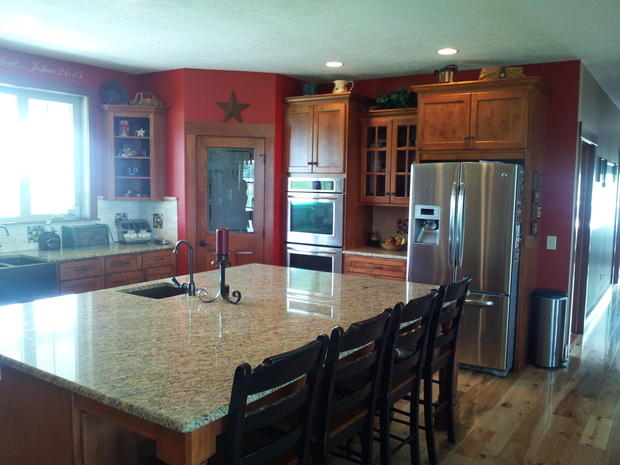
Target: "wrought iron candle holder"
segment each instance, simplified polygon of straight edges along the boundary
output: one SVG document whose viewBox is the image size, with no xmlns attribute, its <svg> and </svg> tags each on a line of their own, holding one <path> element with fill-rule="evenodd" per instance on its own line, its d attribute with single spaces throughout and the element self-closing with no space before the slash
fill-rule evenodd
<svg viewBox="0 0 620 465">
<path fill-rule="evenodd" d="M 206 290 L 202 289 L 198 295 L 201 302 L 208 303 L 212 302 L 220 298 L 224 301 L 233 304 L 238 304 L 241 299 L 241 291 L 235 290 L 230 293 L 230 288 L 226 283 L 225 276 L 225 272 L 228 262 L 228 254 L 217 254 L 216 256 L 216 260 L 219 264 L 220 270 L 220 276 L 219 291 L 213 298 L 209 299 L 208 298 Z"/>
</svg>

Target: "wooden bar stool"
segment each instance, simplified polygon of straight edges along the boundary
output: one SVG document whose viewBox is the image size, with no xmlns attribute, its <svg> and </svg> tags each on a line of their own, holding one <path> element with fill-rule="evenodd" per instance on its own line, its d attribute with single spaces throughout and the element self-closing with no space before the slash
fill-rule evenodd
<svg viewBox="0 0 620 465">
<path fill-rule="evenodd" d="M 366 465 L 372 464 L 372 423 L 374 415 L 378 375 L 381 370 L 389 317 L 392 311 L 391 309 L 373 318 L 352 324 L 346 332 L 340 327 L 336 327 L 332 332 L 329 343 L 322 387 L 321 400 L 318 404 L 319 409 L 316 426 L 316 440 L 313 444 L 313 465 L 325 465 L 330 454 Z M 350 447 L 351 440 L 359 433 L 362 449 L 361 454 Z M 341 446 L 347 444 L 346 449 Z"/>
<path fill-rule="evenodd" d="M 223 436 L 223 451 L 218 453 L 209 463 L 232 465 L 304 465 L 309 457 L 310 434 L 316 408 L 315 403 L 317 397 L 328 344 L 328 337 L 322 334 L 314 341 L 298 349 L 265 359 L 254 371 L 247 363 L 240 364 L 235 372 L 225 432 Z M 278 389 L 282 390 L 283 396 L 270 396 L 259 400 L 255 406 L 248 405 L 248 397 Z"/>
<path fill-rule="evenodd" d="M 454 415 L 454 406 L 456 402 L 456 393 L 455 378 L 457 367 L 457 359 L 458 333 L 462 313 L 471 278 L 467 276 L 461 280 L 445 287 L 443 303 L 440 310 L 436 312 L 431 320 L 426 354 L 422 374 L 424 382 L 424 398 L 420 401 L 424 406 L 424 424 L 423 428 L 426 434 L 426 441 L 429 459 L 432 465 L 437 465 L 437 457 L 433 424 L 435 417 L 445 410 L 447 417 L 447 426 L 448 440 L 453 444 L 456 440 L 456 427 Z M 448 395 L 444 397 L 440 396 L 437 403 L 433 403 L 433 383 L 440 384 Z M 441 381 L 433 379 L 434 374 L 443 369 L 446 374 Z"/>
<path fill-rule="evenodd" d="M 410 402 L 409 412 L 399 409 L 393 405 L 407 396 L 417 400 L 419 396 L 422 370 L 432 314 L 441 308 L 444 288 L 439 291 L 435 290 L 425 296 L 410 301 L 405 305 L 401 303 L 396 305 L 390 321 L 386 345 L 383 372 L 377 400 L 377 410 L 380 421 L 379 433 L 381 465 L 390 465 L 391 457 L 407 444 L 410 445 L 411 464 L 420 465 L 419 430 L 419 402 Z M 409 426 L 409 435 L 405 438 L 392 434 L 390 430 L 391 420 Z M 390 446 L 390 439 L 395 439 L 400 443 L 392 450 Z M 405 420 L 393 415 L 405 416 Z"/>
</svg>

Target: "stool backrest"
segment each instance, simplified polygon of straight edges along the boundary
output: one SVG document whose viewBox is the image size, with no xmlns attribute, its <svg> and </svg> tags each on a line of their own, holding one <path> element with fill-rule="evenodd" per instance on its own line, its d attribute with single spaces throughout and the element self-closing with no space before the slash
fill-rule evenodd
<svg viewBox="0 0 620 465">
<path fill-rule="evenodd" d="M 431 321 L 428 342 L 427 355 L 425 363 L 426 369 L 432 369 L 432 363 L 434 358 L 446 351 L 450 351 L 452 360 L 456 355 L 456 349 L 458 341 L 458 333 L 462 314 L 471 279 L 468 275 L 459 281 L 441 287 L 439 292 L 443 292 L 443 302 L 440 308 L 435 313 Z"/>
<path fill-rule="evenodd" d="M 444 288 L 440 290 L 433 290 L 428 294 L 418 298 L 410 300 L 407 304 L 400 303 L 396 304 L 390 321 L 385 351 L 383 385 L 380 392 L 385 396 L 389 396 L 392 388 L 392 383 L 395 377 L 409 373 L 420 378 L 432 317 L 443 301 Z"/>
<path fill-rule="evenodd" d="M 327 335 L 321 335 L 315 340 L 295 350 L 267 358 L 253 371 L 248 363 L 239 364 L 235 372 L 229 408 L 225 445 L 225 457 L 227 465 L 260 465 L 268 463 L 287 453 L 298 458 L 298 464 L 303 465 L 308 455 L 310 433 L 318 390 L 326 355 L 328 340 Z M 280 428 L 270 428 L 279 432 L 272 440 L 262 441 L 255 449 L 247 445 L 255 442 L 252 437 L 272 426 L 280 426 Z M 259 395 L 272 390 L 282 390 L 282 396 L 266 397 L 257 401 L 258 408 L 248 404 L 250 396 Z"/>
<path fill-rule="evenodd" d="M 317 420 L 317 433 L 319 440 L 325 441 L 332 440 L 338 442 L 338 438 L 328 438 L 332 423 L 336 416 L 341 418 L 351 412 L 366 408 L 370 413 L 366 420 L 371 421 L 374 416 L 374 410 L 378 375 L 381 369 L 390 313 L 390 309 L 373 318 L 352 324 L 345 332 L 341 327 L 337 327 L 332 331 L 328 349 L 322 389 L 320 409 Z"/>
</svg>

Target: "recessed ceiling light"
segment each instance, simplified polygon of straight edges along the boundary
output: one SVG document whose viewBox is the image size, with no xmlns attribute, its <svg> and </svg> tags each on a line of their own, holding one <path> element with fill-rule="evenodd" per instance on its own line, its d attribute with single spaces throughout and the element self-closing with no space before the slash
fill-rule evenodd
<svg viewBox="0 0 620 465">
<path fill-rule="evenodd" d="M 443 48 L 438 50 L 437 49 L 437 53 L 441 55 L 453 55 L 459 52 L 458 51 L 458 50 L 454 48 Z"/>
<path fill-rule="evenodd" d="M 325 63 L 326 68 L 327 67 L 334 68 L 338 68 L 343 66 L 343 64 L 342 62 L 334 61 L 329 61 Z"/>
</svg>

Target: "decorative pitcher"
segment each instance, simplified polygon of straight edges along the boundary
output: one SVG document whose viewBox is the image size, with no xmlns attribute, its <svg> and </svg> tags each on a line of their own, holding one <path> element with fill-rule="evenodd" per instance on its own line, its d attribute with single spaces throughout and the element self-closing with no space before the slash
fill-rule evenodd
<svg viewBox="0 0 620 465">
<path fill-rule="evenodd" d="M 333 82 L 334 86 L 333 93 L 340 93 L 351 92 L 353 88 L 354 84 L 354 82 L 353 81 L 341 80 L 336 80 L 334 81 Z M 348 89 L 347 87 L 350 83 L 350 87 Z"/>
</svg>

